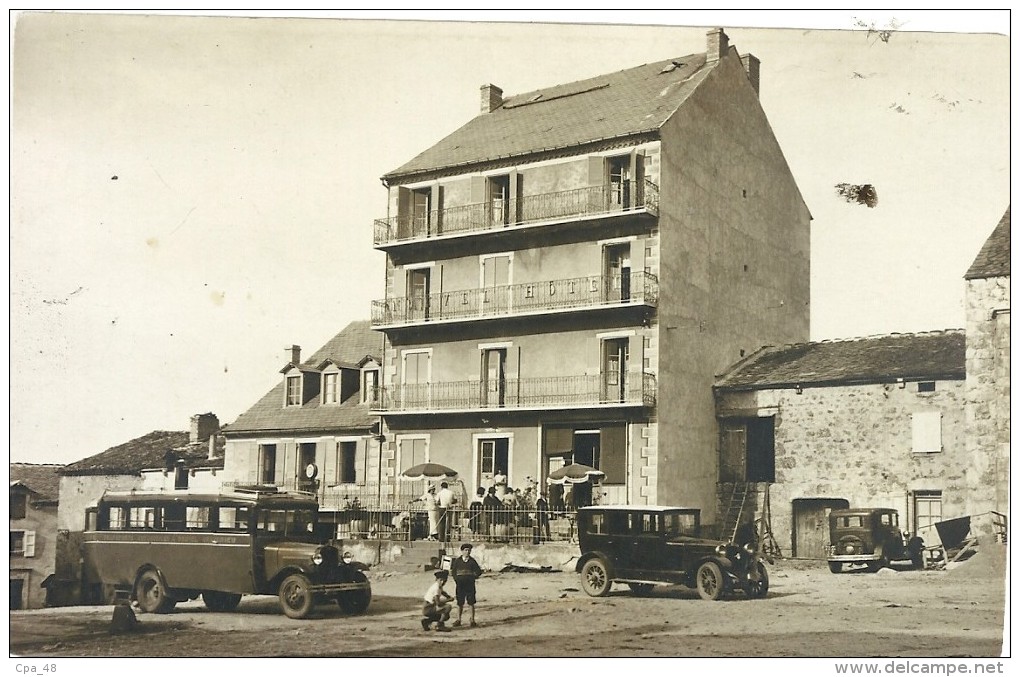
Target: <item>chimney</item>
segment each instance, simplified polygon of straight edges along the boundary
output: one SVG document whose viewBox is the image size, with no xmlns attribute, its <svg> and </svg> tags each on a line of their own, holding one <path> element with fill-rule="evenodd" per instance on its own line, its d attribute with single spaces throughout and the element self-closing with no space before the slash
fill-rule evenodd
<svg viewBox="0 0 1020 677">
<path fill-rule="evenodd" d="M 218 436 L 215 434 L 209 435 L 208 446 L 208 453 L 207 460 L 213 460 L 217 458 L 216 448 L 216 444 Z"/>
<path fill-rule="evenodd" d="M 759 93 L 760 73 L 760 63 L 759 59 L 751 54 L 747 54 L 740 57 L 748 78 L 757 94 Z"/>
<path fill-rule="evenodd" d="M 219 429 L 219 424 L 218 417 L 212 413 L 198 414 L 191 417 L 190 436 L 189 443 L 194 444 L 204 442 L 210 438 L 215 436 Z"/>
<path fill-rule="evenodd" d="M 716 28 L 707 33 L 706 63 L 714 63 L 721 59 L 728 52 L 728 38 L 722 28 Z"/>
<path fill-rule="evenodd" d="M 503 103 L 503 90 L 497 86 L 492 84 L 481 85 L 481 113 L 488 113 L 500 107 Z"/>
<path fill-rule="evenodd" d="M 300 364 L 301 354 L 301 347 L 298 345 L 292 345 L 288 348 L 291 353 L 291 364 L 298 365 Z"/>
</svg>

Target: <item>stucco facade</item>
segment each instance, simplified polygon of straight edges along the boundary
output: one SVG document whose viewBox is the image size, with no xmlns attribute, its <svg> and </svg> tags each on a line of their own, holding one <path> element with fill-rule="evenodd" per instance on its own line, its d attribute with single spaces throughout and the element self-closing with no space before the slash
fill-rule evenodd
<svg viewBox="0 0 1020 677">
<path fill-rule="evenodd" d="M 11 609 L 36 609 L 46 607 L 50 600 L 47 589 L 41 586 L 54 574 L 57 542 L 57 472 L 61 466 L 40 464 L 12 464 L 10 466 L 10 519 L 9 600 Z"/>
<path fill-rule="evenodd" d="M 458 469 L 469 493 L 491 484 L 494 471 L 504 470 L 512 487 L 538 482 L 565 462 L 592 464 L 607 473 L 597 498 L 610 503 L 679 503 L 702 506 L 707 525 L 715 519 L 717 425 L 711 388 L 716 373 L 765 343 L 808 339 L 810 216 L 758 100 L 758 60 L 737 54 L 720 30 L 708 34 L 705 53 L 506 98 L 491 84 L 482 88 L 482 114 L 383 179 L 388 188 L 388 215 L 375 223 L 375 246 L 386 253 L 386 298 L 374 301 L 372 323 L 389 341 L 383 361 L 384 396 L 378 411 L 386 423 L 382 473 L 393 482 L 410 463 L 430 460 Z"/>
</svg>

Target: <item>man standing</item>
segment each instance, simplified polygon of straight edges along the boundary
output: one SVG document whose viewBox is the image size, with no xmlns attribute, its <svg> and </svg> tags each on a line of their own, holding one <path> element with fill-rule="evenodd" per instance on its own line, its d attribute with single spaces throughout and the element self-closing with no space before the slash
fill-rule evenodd
<svg viewBox="0 0 1020 677">
<path fill-rule="evenodd" d="M 470 607 L 470 627 L 477 627 L 475 616 L 476 594 L 476 579 L 482 575 L 482 571 L 478 563 L 471 555 L 472 545 L 464 542 L 461 547 L 461 556 L 452 561 L 450 571 L 456 585 L 455 595 L 458 608 L 458 617 L 453 623 L 454 627 L 461 627 L 464 604 L 467 603 Z"/>
<path fill-rule="evenodd" d="M 437 495 L 439 532 L 438 533 L 439 540 L 445 543 L 448 539 L 449 529 L 449 522 L 451 518 L 450 511 L 456 502 L 455 494 L 450 489 L 448 483 L 444 481 Z"/>
<path fill-rule="evenodd" d="M 429 535 L 427 540 L 434 541 L 438 539 L 438 504 L 436 494 L 435 486 L 431 485 L 427 490 L 418 500 L 423 503 L 428 517 L 429 529 Z"/>
</svg>

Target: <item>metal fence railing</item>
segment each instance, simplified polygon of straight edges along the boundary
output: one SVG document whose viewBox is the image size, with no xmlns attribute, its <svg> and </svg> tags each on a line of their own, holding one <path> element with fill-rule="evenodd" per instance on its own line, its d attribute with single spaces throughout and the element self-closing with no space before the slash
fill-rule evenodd
<svg viewBox="0 0 1020 677">
<path fill-rule="evenodd" d="M 600 275 L 502 285 L 487 288 L 446 291 L 415 297 L 399 297 L 372 301 L 372 325 L 377 326 L 412 323 L 421 323 L 517 315 L 542 311 L 553 311 L 634 304 L 658 305 L 658 276 L 644 272 L 633 272 L 628 275 Z"/>
<path fill-rule="evenodd" d="M 649 180 L 637 181 L 633 180 L 553 192 L 522 196 L 497 202 L 475 203 L 425 211 L 411 211 L 374 222 L 374 243 L 378 245 L 433 238 L 448 235 L 459 235 L 539 222 L 605 215 L 643 209 L 654 215 L 658 214 L 658 186 Z"/>
<path fill-rule="evenodd" d="M 395 506 L 391 508 L 379 508 L 341 511 L 331 514 L 320 514 L 320 520 L 335 523 L 337 539 L 379 539 L 403 541 L 435 540 L 454 545 L 459 542 L 506 544 L 536 544 L 550 542 L 576 542 L 576 511 L 550 511 L 542 513 L 516 508 L 503 508 L 474 511 L 469 508 L 454 508 L 437 517 L 436 531 L 432 533 L 430 517 L 424 509 L 405 509 Z"/>
</svg>

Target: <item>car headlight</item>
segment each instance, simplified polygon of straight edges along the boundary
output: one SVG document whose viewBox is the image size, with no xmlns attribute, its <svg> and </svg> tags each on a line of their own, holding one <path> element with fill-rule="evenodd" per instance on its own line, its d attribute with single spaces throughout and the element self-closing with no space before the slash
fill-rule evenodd
<svg viewBox="0 0 1020 677">
<path fill-rule="evenodd" d="M 344 552 L 342 556 L 342 560 L 344 564 L 351 564 L 353 561 L 353 555 L 349 552 Z"/>
<path fill-rule="evenodd" d="M 324 560 L 321 550 L 317 550 L 313 555 L 311 559 L 313 563 L 317 566 L 321 565 Z"/>
<path fill-rule="evenodd" d="M 715 549 L 715 553 L 719 556 L 725 556 L 726 554 L 726 546 L 722 544 L 719 544 Z"/>
<path fill-rule="evenodd" d="M 754 547 L 749 543 L 748 543 L 743 546 L 743 548 L 744 552 L 749 555 L 754 555 L 755 551 Z"/>
</svg>

